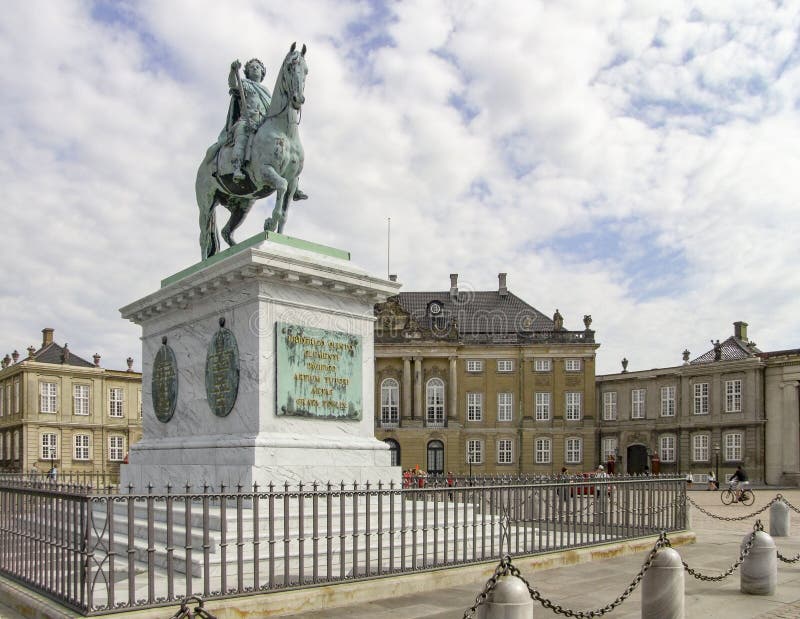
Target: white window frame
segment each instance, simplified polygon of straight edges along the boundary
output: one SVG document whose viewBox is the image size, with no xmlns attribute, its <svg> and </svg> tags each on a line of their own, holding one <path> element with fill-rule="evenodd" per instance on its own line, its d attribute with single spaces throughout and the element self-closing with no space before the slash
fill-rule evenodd
<svg viewBox="0 0 800 619">
<path fill-rule="evenodd" d="M 510 373 L 514 371 L 514 364 L 513 359 L 497 359 L 497 372 L 502 373 Z"/>
<path fill-rule="evenodd" d="M 613 421 L 617 420 L 617 391 L 607 391 L 603 393 L 603 421 Z"/>
<path fill-rule="evenodd" d="M 565 440 L 565 464 L 578 464 L 582 462 L 582 438 L 578 437 L 567 437 Z"/>
<path fill-rule="evenodd" d="M 674 463 L 676 460 L 676 436 L 673 434 L 664 434 L 659 437 L 659 455 L 661 462 L 668 463 Z"/>
<path fill-rule="evenodd" d="M 80 433 L 73 435 L 73 460 L 78 461 L 89 461 L 91 458 L 91 434 Z"/>
<path fill-rule="evenodd" d="M 673 384 L 668 386 L 662 386 L 660 390 L 661 396 L 661 417 L 675 417 L 676 405 L 675 398 L 676 388 Z"/>
<path fill-rule="evenodd" d="M 565 419 L 569 421 L 579 421 L 582 417 L 582 392 L 565 392 Z"/>
<path fill-rule="evenodd" d="M 40 413 L 53 414 L 57 414 L 57 392 L 58 384 L 54 382 L 44 381 L 39 382 L 40 408 Z"/>
<path fill-rule="evenodd" d="M 644 419 L 646 415 L 646 389 L 640 388 L 640 389 L 631 389 L 631 419 Z"/>
<path fill-rule="evenodd" d="M 741 379 L 725 380 L 725 399 L 726 403 L 725 410 L 727 412 L 742 412 L 742 383 Z"/>
<path fill-rule="evenodd" d="M 692 438 L 692 460 L 695 462 L 710 462 L 710 436 L 707 434 L 695 434 Z"/>
<path fill-rule="evenodd" d="M 497 392 L 497 420 L 501 422 L 509 422 L 513 420 L 513 392 Z"/>
<path fill-rule="evenodd" d="M 616 458 L 618 446 L 618 439 L 615 437 L 604 437 L 602 440 L 602 456 L 605 462 L 609 461 L 609 456 L 614 455 L 615 459 Z"/>
<path fill-rule="evenodd" d="M 73 415 L 89 416 L 90 412 L 89 400 L 90 396 L 90 389 L 89 385 L 83 384 L 73 384 Z M 82 391 L 85 390 L 85 395 L 78 393 Z"/>
<path fill-rule="evenodd" d="M 509 439 L 498 439 L 497 444 L 497 464 L 513 464 L 513 440 Z"/>
<path fill-rule="evenodd" d="M 724 452 L 725 462 L 739 462 L 743 461 L 743 447 L 744 437 L 742 432 L 729 432 L 724 435 Z"/>
<path fill-rule="evenodd" d="M 535 392 L 535 421 L 549 421 L 551 417 L 551 392 Z"/>
<path fill-rule="evenodd" d="M 552 439 L 548 437 L 537 437 L 535 440 L 535 456 L 534 464 L 548 464 L 552 462 Z"/>
<path fill-rule="evenodd" d="M 582 365 L 580 358 L 566 358 L 565 361 L 565 372 L 580 372 Z"/>
<path fill-rule="evenodd" d="M 709 414 L 709 383 L 705 382 L 699 382 L 694 384 L 693 389 L 693 415 L 705 415 Z"/>
<path fill-rule="evenodd" d="M 470 373 L 478 373 L 483 371 L 483 360 L 479 359 L 470 359 L 466 361 L 466 371 Z"/>
<path fill-rule="evenodd" d="M 58 459 L 58 434 L 51 432 L 42 432 L 40 435 L 40 459 L 46 461 L 53 461 Z"/>
<path fill-rule="evenodd" d="M 108 436 L 108 460 L 114 462 L 121 462 L 124 460 L 125 450 L 125 436 L 117 434 L 113 434 Z"/>
<path fill-rule="evenodd" d="M 446 418 L 444 381 L 439 378 L 430 378 L 426 384 L 426 425 L 429 427 L 444 427 Z"/>
<path fill-rule="evenodd" d="M 120 387 L 111 387 L 109 390 L 109 416 L 115 418 L 120 418 L 124 417 L 124 390 Z"/>
<path fill-rule="evenodd" d="M 534 371 L 539 372 L 552 372 L 552 360 L 549 358 L 536 358 L 534 361 Z"/>
<path fill-rule="evenodd" d="M 479 439 L 469 439 L 466 444 L 467 452 L 467 464 L 483 464 L 483 440 Z"/>
<path fill-rule="evenodd" d="M 382 427 L 397 427 L 399 424 L 399 382 L 393 378 L 386 378 L 381 382 L 380 397 L 380 421 Z"/>
<path fill-rule="evenodd" d="M 483 407 L 483 392 L 467 392 L 466 396 L 467 416 L 467 421 L 482 421 L 483 417 L 482 413 Z"/>
</svg>

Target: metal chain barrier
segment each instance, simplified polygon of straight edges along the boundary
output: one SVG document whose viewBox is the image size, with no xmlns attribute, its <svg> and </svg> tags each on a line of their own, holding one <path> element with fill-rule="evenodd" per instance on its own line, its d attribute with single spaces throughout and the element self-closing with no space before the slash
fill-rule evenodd
<svg viewBox="0 0 800 619">
<path fill-rule="evenodd" d="M 778 550 L 777 554 L 777 558 L 782 562 L 791 564 L 800 561 L 800 554 L 799 554 L 792 558 L 790 558 L 783 556 Z"/>
<path fill-rule="evenodd" d="M 753 526 L 753 531 L 740 553 L 738 560 L 725 572 L 717 576 L 711 576 L 705 575 L 689 567 L 687 563 L 682 561 L 685 571 L 698 580 L 709 582 L 718 582 L 728 577 L 740 566 L 743 561 L 749 554 L 755 541 L 756 533 L 763 530 L 763 525 L 759 519 Z"/>
<path fill-rule="evenodd" d="M 779 501 L 785 501 L 781 495 L 778 495 L 774 498 L 762 508 L 750 514 L 744 516 L 728 517 L 712 513 L 703 508 L 687 495 L 686 500 L 701 512 L 708 516 L 719 520 L 732 522 L 735 521 L 740 521 L 747 520 L 762 513 L 771 507 L 775 503 Z"/>
<path fill-rule="evenodd" d="M 640 583 L 645 574 L 651 566 L 659 549 L 665 547 L 672 547 L 665 532 L 662 532 L 647 557 L 640 570 L 625 590 L 612 602 L 596 610 L 584 611 L 577 611 L 570 609 L 566 609 L 546 598 L 526 580 L 512 563 L 510 556 L 505 556 L 495 570 L 494 574 L 487 582 L 482 592 L 477 596 L 475 604 L 464 612 L 463 619 L 473 619 L 478 607 L 485 603 L 491 591 L 496 587 L 497 579 L 501 576 L 511 575 L 520 579 L 526 586 L 532 599 L 540 603 L 543 607 L 551 610 L 557 614 L 584 619 L 602 616 L 612 611 L 629 597 Z"/>
<path fill-rule="evenodd" d="M 191 619 L 195 618 L 204 619 L 216 619 L 215 615 L 210 613 L 204 609 L 204 602 L 201 596 L 190 596 L 190 597 L 183 599 L 179 609 L 170 619 Z M 194 601 L 198 603 L 194 610 L 190 609 L 188 605 Z"/>
<path fill-rule="evenodd" d="M 776 495 L 776 499 L 780 500 L 792 510 L 797 513 L 800 513 L 800 509 L 791 504 L 787 499 L 780 494 Z"/>
</svg>

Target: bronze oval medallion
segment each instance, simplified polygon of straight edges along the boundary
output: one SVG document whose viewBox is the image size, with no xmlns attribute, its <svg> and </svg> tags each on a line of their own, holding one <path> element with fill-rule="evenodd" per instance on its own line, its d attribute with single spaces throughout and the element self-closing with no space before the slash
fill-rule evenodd
<svg viewBox="0 0 800 619">
<path fill-rule="evenodd" d="M 206 363 L 206 383 L 207 401 L 212 411 L 216 416 L 225 417 L 231 412 L 237 397 L 239 382 L 239 357 L 238 348 L 235 337 L 231 331 L 224 327 L 225 319 L 219 318 L 220 328 L 214 336 L 209 345 Z"/>
<path fill-rule="evenodd" d="M 178 391 L 178 375 L 176 358 L 172 349 L 167 344 L 167 339 L 165 335 L 162 339 L 162 344 L 155 357 L 152 370 L 151 391 L 152 402 L 155 415 L 159 421 L 166 423 L 172 418 L 176 406 Z"/>
</svg>

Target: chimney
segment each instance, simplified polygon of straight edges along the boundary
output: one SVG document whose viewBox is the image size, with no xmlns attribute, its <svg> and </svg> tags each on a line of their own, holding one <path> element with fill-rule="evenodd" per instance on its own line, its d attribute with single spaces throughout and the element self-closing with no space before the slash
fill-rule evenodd
<svg viewBox="0 0 800 619">
<path fill-rule="evenodd" d="M 504 297 L 508 295 L 507 282 L 506 283 L 507 277 L 506 273 L 498 273 L 499 286 L 498 290 L 499 296 Z"/>
<path fill-rule="evenodd" d="M 54 332 L 54 328 L 44 328 L 42 331 L 43 338 L 42 341 L 42 349 L 53 342 Z"/>
<path fill-rule="evenodd" d="M 458 275 L 459 274 L 455 273 L 450 275 L 450 296 L 451 300 L 456 300 L 458 295 Z"/>
<path fill-rule="evenodd" d="M 390 274 L 389 276 L 389 280 L 393 282 L 396 282 L 397 280 L 397 274 Z"/>
<path fill-rule="evenodd" d="M 742 321 L 738 321 L 733 323 L 734 329 L 734 337 L 744 342 L 748 342 L 747 331 L 748 323 Z"/>
</svg>

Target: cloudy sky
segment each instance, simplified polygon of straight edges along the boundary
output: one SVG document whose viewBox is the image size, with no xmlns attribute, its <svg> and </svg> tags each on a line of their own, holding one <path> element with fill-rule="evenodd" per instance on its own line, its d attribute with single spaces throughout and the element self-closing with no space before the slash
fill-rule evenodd
<svg viewBox="0 0 800 619">
<path fill-rule="evenodd" d="M 40 342 L 42 327 L 55 327 L 57 341 L 86 358 L 99 351 L 106 367 L 122 369 L 129 354 L 140 364 L 139 327 L 121 320 L 117 309 L 155 290 L 161 279 L 199 260 L 194 180 L 198 164 L 224 123 L 228 102 L 227 74 L 232 59 L 262 58 L 270 88 L 290 42 L 307 43 L 309 71 L 301 129 L 306 155 L 302 186 L 312 198 L 294 207 L 286 233 L 351 251 L 354 262 L 385 276 L 387 218 L 392 217 L 391 268 L 409 290 L 448 289 L 450 273 L 459 273 L 461 288 L 495 289 L 498 271 L 507 272 L 509 288 L 548 316 L 559 308 L 569 329 L 583 329 L 582 316 L 591 313 L 599 343 L 598 372 L 616 372 L 624 355 L 632 370 L 679 364 L 684 347 L 695 357 L 732 333 L 733 321 L 748 321 L 750 337 L 764 350 L 800 347 L 800 224 L 800 44 L 799 2 L 748 1 L 456 2 L 211 1 L 91 2 L 5 2 L 0 27 L 0 177 L 5 188 L 0 289 L 0 355 Z M 272 205 L 261 200 L 237 235 L 241 240 L 259 231 Z"/>
</svg>

